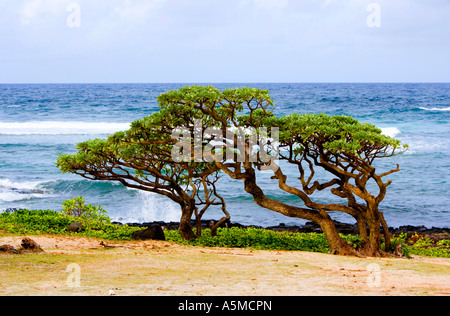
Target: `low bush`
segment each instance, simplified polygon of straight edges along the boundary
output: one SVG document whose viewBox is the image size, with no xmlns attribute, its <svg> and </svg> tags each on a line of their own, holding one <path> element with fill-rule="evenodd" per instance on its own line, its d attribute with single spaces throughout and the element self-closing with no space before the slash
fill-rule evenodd
<svg viewBox="0 0 450 316">
<path fill-rule="evenodd" d="M 328 253 L 329 249 L 328 244 L 324 235 L 315 233 L 303 233 L 277 232 L 263 229 L 249 228 L 238 228 L 234 227 L 229 229 L 219 228 L 216 237 L 211 237 L 211 233 L 209 229 L 204 230 L 200 238 L 189 241 L 182 240 L 178 231 L 165 231 L 166 240 L 174 242 L 199 246 L 214 247 L 225 247 L 248 248 L 263 250 L 296 250 Z"/>
<path fill-rule="evenodd" d="M 118 225 L 112 224 L 108 221 L 95 219 L 82 219 L 83 224 L 87 230 L 79 233 L 68 232 L 66 228 L 70 223 L 76 222 L 80 222 L 80 218 L 50 210 L 19 210 L 12 213 L 0 213 L 0 229 L 12 234 L 25 234 L 34 235 L 45 234 L 68 235 L 73 235 L 100 238 L 110 240 L 132 240 L 131 236 L 132 232 L 140 228 L 131 227 L 124 225 Z"/>
<path fill-rule="evenodd" d="M 86 204 L 84 198 L 85 197 L 78 196 L 78 197 L 67 200 L 62 203 L 63 206 L 62 213 L 68 215 L 80 218 L 83 221 L 90 221 L 88 220 L 95 221 L 111 223 L 111 219 L 107 216 L 107 211 L 100 206 L 95 206 L 91 204 Z"/>
<path fill-rule="evenodd" d="M 450 237 L 446 234 L 442 234 L 441 239 L 435 237 L 431 238 L 430 236 L 425 235 L 421 235 L 417 233 L 413 235 L 409 235 L 405 233 L 402 233 L 392 239 L 392 246 L 399 244 L 401 244 L 403 253 L 407 256 L 409 256 L 412 254 L 423 256 L 437 257 L 450 258 Z"/>
<path fill-rule="evenodd" d="M 179 243 L 187 243 L 194 245 L 213 247 L 229 247 L 248 248 L 264 250 L 296 250 L 320 252 L 326 253 L 329 249 L 325 236 L 323 234 L 309 233 L 301 233 L 279 232 L 261 229 L 251 228 L 238 228 L 224 229 L 222 228 L 218 230 L 216 238 L 211 237 L 210 230 L 205 230 L 200 238 L 187 242 L 182 240 L 177 231 L 172 231 L 166 232 L 167 240 L 173 241 Z"/>
</svg>

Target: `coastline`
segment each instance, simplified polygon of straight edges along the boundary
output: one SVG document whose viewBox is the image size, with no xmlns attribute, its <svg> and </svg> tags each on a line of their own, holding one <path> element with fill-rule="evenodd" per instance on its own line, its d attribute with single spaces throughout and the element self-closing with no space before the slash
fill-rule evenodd
<svg viewBox="0 0 450 316">
<path fill-rule="evenodd" d="M 300 226 L 296 225 L 288 225 L 281 223 L 275 226 L 271 226 L 265 227 L 253 225 L 244 225 L 230 221 L 226 221 L 219 226 L 222 228 L 254 228 L 270 230 L 280 232 L 307 233 L 323 233 L 319 225 L 313 222 L 307 222 L 303 225 Z M 416 233 L 424 235 L 446 234 L 450 234 L 450 228 L 440 227 L 432 227 L 430 228 L 423 225 L 419 226 L 407 225 L 403 225 L 396 228 L 389 226 L 389 230 L 392 235 L 397 235 L 403 233 L 412 235 Z M 134 227 L 139 227 L 143 228 L 157 225 L 162 227 L 163 229 L 172 230 L 177 230 L 180 222 L 172 222 L 156 221 L 140 223 L 124 223 L 113 221 L 112 224 L 122 225 L 126 225 Z M 341 233 L 347 235 L 359 235 L 357 224 L 351 224 L 334 221 L 337 229 Z M 215 220 L 201 220 L 201 225 L 202 229 L 208 229 Z M 196 225 L 195 220 L 191 220 L 192 228 Z"/>
<path fill-rule="evenodd" d="M 317 223 L 311 222 L 307 222 L 303 225 L 287 225 L 284 223 L 280 223 L 277 225 L 264 227 L 256 225 L 245 225 L 232 221 L 229 219 L 220 224 L 219 228 L 252 228 L 268 230 L 279 232 L 304 233 L 316 233 L 320 234 L 324 232 Z M 411 225 L 403 225 L 398 227 L 389 227 L 389 232 L 393 235 L 406 234 L 409 236 L 416 234 L 427 235 L 438 235 L 444 239 L 450 239 L 450 228 L 444 227 L 428 227 L 424 225 L 417 226 Z M 131 227 L 146 228 L 153 226 L 159 226 L 165 230 L 178 230 L 180 222 L 174 221 L 167 222 L 165 221 L 155 221 L 139 223 L 112 221 L 111 224 L 120 225 L 126 225 Z M 344 223 L 334 220 L 334 222 L 339 233 L 346 235 L 359 235 L 359 229 L 356 223 L 354 224 Z M 202 230 L 207 229 L 216 223 L 216 220 L 210 219 L 200 221 Z M 0 212 L 11 213 L 22 209 L 18 208 L 8 208 Z M 197 224 L 195 220 L 191 220 L 191 225 L 194 230 Z"/>
</svg>

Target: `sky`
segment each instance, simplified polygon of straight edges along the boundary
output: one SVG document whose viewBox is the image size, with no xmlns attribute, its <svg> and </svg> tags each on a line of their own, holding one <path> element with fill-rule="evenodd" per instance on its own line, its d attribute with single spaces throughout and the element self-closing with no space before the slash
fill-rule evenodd
<svg viewBox="0 0 450 316">
<path fill-rule="evenodd" d="M 0 83 L 160 83 L 179 82 L 183 83 L 246 82 L 450 82 L 450 0 L 444 0 L 32 0 L 0 0 Z"/>
</svg>

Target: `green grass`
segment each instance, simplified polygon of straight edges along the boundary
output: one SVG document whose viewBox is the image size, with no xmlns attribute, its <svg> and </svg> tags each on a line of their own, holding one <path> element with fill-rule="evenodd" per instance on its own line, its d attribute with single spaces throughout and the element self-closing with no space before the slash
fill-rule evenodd
<svg viewBox="0 0 450 316">
<path fill-rule="evenodd" d="M 228 229 L 222 228 L 218 228 L 216 237 L 211 237 L 211 233 L 209 229 L 203 230 L 200 238 L 189 241 L 182 240 L 178 231 L 165 231 L 166 237 L 169 241 L 197 246 L 216 247 L 225 247 L 248 248 L 262 250 L 286 250 L 309 251 L 327 253 L 329 250 L 328 244 L 324 235 L 315 233 L 301 233 L 279 232 L 261 229 L 251 228 L 232 228 Z"/>
<path fill-rule="evenodd" d="M 121 226 L 112 224 L 108 221 L 90 220 L 75 217 L 51 210 L 20 210 L 13 213 L 0 213 L 0 229 L 12 234 L 21 234 L 38 235 L 43 234 L 70 235 L 92 237 L 110 240 L 132 240 L 131 235 L 133 231 L 139 230 L 139 228 L 130 227 L 125 225 Z M 86 229 L 84 232 L 74 233 L 67 231 L 66 226 L 73 222 L 82 222 Z"/>
<path fill-rule="evenodd" d="M 441 238 L 431 238 L 426 235 L 420 235 L 416 233 L 415 235 L 409 236 L 405 232 L 393 238 L 392 244 L 402 243 L 404 249 L 411 254 L 423 256 L 434 257 L 450 258 L 450 240 L 448 234 L 442 234 Z"/>
<path fill-rule="evenodd" d="M 111 224 L 109 219 L 90 219 L 75 217 L 51 210 L 22 210 L 12 213 L 0 213 L 0 229 L 8 234 L 35 235 L 48 234 L 93 237 L 108 240 L 132 240 L 132 233 L 143 228 Z M 307 251 L 326 253 L 330 251 L 324 234 L 308 233 L 274 232 L 270 230 L 251 228 L 219 228 L 216 237 L 212 237 L 209 229 L 203 230 L 200 238 L 189 241 L 183 240 L 177 230 L 165 230 L 166 241 L 196 246 L 248 248 L 260 250 L 274 250 Z M 392 245 L 399 243 L 404 244 L 403 250 L 411 254 L 426 256 L 450 258 L 450 241 L 445 239 L 438 240 L 418 235 L 408 237 L 405 233 L 392 239 Z M 65 229 L 70 223 L 81 221 L 86 228 L 84 232 L 77 233 L 69 232 Z M 362 242 L 360 236 L 342 236 L 346 241 L 355 247 L 361 246 Z"/>
</svg>

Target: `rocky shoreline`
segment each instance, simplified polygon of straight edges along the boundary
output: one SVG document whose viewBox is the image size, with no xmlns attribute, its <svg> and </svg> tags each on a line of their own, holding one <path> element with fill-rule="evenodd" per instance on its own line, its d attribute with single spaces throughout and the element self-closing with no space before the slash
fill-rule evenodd
<svg viewBox="0 0 450 316">
<path fill-rule="evenodd" d="M 252 225 L 243 225 L 239 223 L 234 223 L 229 220 L 220 225 L 221 228 L 230 228 L 234 227 L 243 228 L 249 228 L 249 227 L 282 232 L 319 233 L 323 233 L 320 227 L 317 223 L 311 222 L 307 222 L 301 226 L 291 226 L 281 223 L 275 226 L 264 227 Z M 428 227 L 422 225 L 420 226 L 405 225 L 397 228 L 389 227 L 389 230 L 392 235 L 397 235 L 405 232 L 409 236 L 416 234 L 425 235 L 445 235 L 446 239 L 450 239 L 450 228 Z M 115 221 L 113 224 L 122 225 L 126 225 L 134 227 L 141 227 L 143 228 L 155 226 L 159 226 L 164 229 L 169 230 L 177 230 L 179 226 L 179 222 L 170 222 L 158 221 L 139 223 L 123 223 Z M 342 222 L 335 221 L 336 229 L 341 233 L 347 235 L 359 235 L 359 230 L 356 224 L 340 223 Z M 201 223 L 202 229 L 210 228 L 214 224 L 214 220 L 202 220 Z M 18 208 L 7 208 L 4 212 L 12 213 L 18 210 Z M 195 220 L 191 220 L 192 227 L 196 226 Z"/>
<path fill-rule="evenodd" d="M 230 221 L 226 221 L 219 227 L 226 228 L 233 228 L 231 227 L 246 228 L 250 227 L 282 232 L 319 233 L 323 233 L 319 225 L 313 222 L 308 222 L 301 226 L 289 226 L 283 223 L 276 226 L 263 227 L 251 225 L 243 225 L 238 223 L 234 223 Z M 405 225 L 397 228 L 389 227 L 389 230 L 392 235 L 397 235 L 401 233 L 405 233 L 409 235 L 413 235 L 416 233 L 423 235 L 448 234 L 450 239 L 450 228 L 445 228 L 418 226 Z M 142 227 L 142 228 L 154 226 L 160 226 L 164 229 L 169 230 L 177 230 L 180 222 L 175 222 L 153 221 L 155 222 L 135 223 L 126 223 L 126 225 L 136 227 Z M 336 228 L 341 233 L 347 235 L 359 235 L 359 230 L 356 224 L 348 224 L 335 221 Z M 202 220 L 201 223 L 202 229 L 209 228 L 214 221 L 210 220 Z M 193 228 L 196 224 L 194 219 L 191 223 Z M 123 223 L 117 222 L 113 222 L 114 224 L 123 225 Z"/>
</svg>

